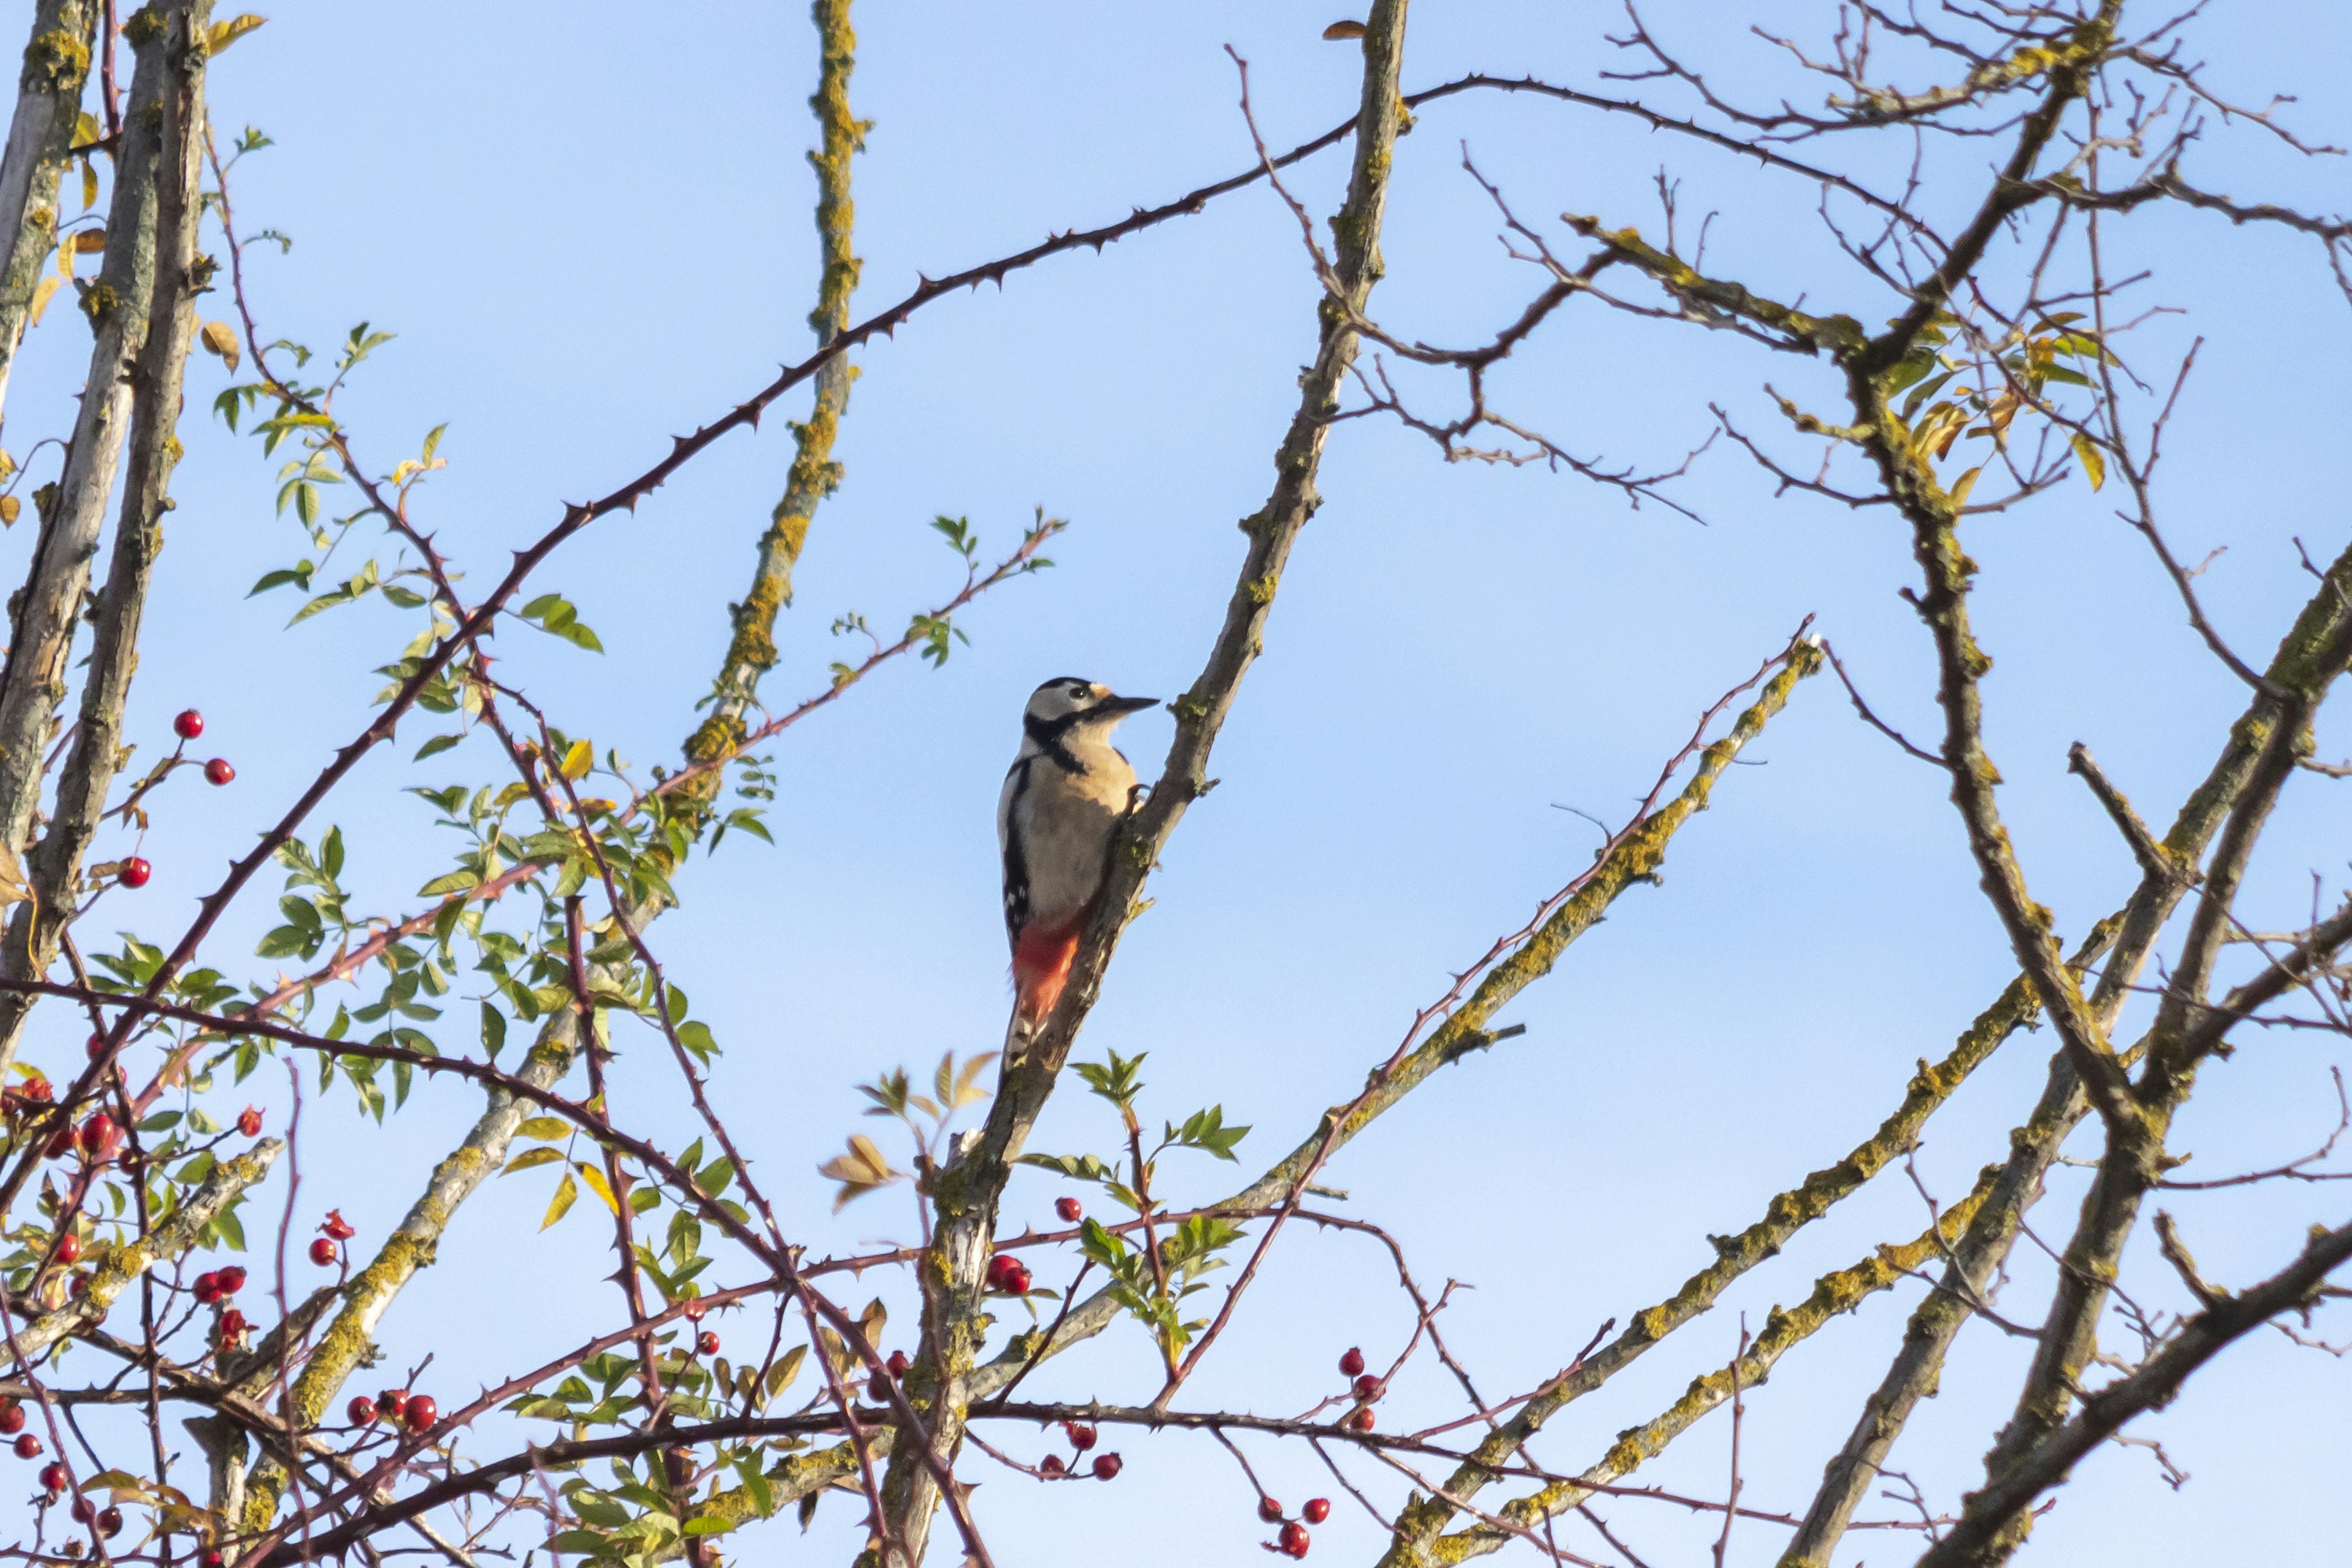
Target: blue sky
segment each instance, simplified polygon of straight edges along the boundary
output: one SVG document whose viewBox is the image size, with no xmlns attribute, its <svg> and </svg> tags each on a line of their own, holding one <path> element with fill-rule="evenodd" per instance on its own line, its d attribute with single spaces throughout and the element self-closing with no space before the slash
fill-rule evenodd
<svg viewBox="0 0 2352 1568">
<path fill-rule="evenodd" d="M 1311 347 L 1316 290 L 1294 223 L 1265 189 L 929 309 L 858 357 L 839 454 L 847 483 L 817 518 L 764 696 L 778 706 L 818 689 L 853 608 L 887 625 L 951 592 L 956 574 L 925 524 L 942 511 L 1008 549 L 1035 506 L 1072 521 L 1051 573 L 1004 588 L 940 673 L 897 668 L 775 747 L 774 847 L 738 837 L 683 879 L 655 943 L 727 1048 L 718 1084 L 787 1222 L 819 1252 L 906 1234 L 901 1193 L 835 1217 L 815 1174 L 874 1073 L 995 1044 L 1006 1002 L 992 824 L 1023 697 L 1040 679 L 1173 696 L 1193 678 Z M 1794 497 L 1719 445 L 1676 491 L 1704 524 L 1541 468 L 1446 465 L 1421 437 L 1368 419 L 1335 432 L 1303 544 L 1213 771 L 1224 781 L 1182 824 L 1079 1051 L 1149 1052 L 1147 1115 L 1210 1104 L 1257 1130 L 1241 1150 L 1244 1175 L 1297 1139 L 1385 1054 L 1449 975 L 1589 861 L 1596 832 L 1561 805 L 1619 820 L 1699 713 L 1811 613 L 1885 714 L 1933 732 L 1932 667 L 1892 520 Z M 341 406 L 379 467 L 446 420 L 428 525 L 478 586 L 561 505 L 612 488 L 808 346 L 812 33 L 798 5 L 285 7 L 222 60 L 212 94 L 224 128 L 253 123 L 277 140 L 237 172 L 246 227 L 292 237 L 291 253 L 256 255 L 253 303 L 271 331 L 323 345 L 362 320 L 397 333 Z M 1807 687 L 1675 846 L 1662 887 L 1630 896 L 1509 1014 L 1525 1037 L 1447 1071 L 1336 1163 L 1330 1178 L 1405 1243 L 1422 1279 L 1474 1283 L 1446 1315 L 1484 1388 L 1523 1389 L 1558 1368 L 1605 1319 L 1669 1293 L 1729 1230 L 1871 1129 L 2012 971 L 1934 772 L 1866 731 L 1826 679 Z M 1352 111 L 1358 56 L 1317 37 L 1340 8 L 874 5 L 861 16 L 854 103 L 877 122 L 857 170 L 859 302 L 1240 170 L 1249 160 L 1228 42 L 1283 146 Z M 2152 819 L 2166 820 L 2242 704 L 2242 689 L 2202 653 L 2143 544 L 2081 486 L 1971 527 L 2001 797 L 2036 890 L 2072 937 L 2122 900 L 2129 856 L 2064 763 L 2084 740 Z M 292 525 L 272 519 L 272 464 L 203 415 L 223 373 L 192 374 L 186 462 L 138 687 L 132 733 L 160 745 L 169 714 L 200 705 L 235 787 L 166 800 L 144 850 L 158 867 L 144 892 L 101 905 L 99 924 L 175 932 L 222 864 L 274 819 L 365 716 L 410 626 L 383 606 L 282 630 L 283 595 L 247 600 L 254 578 L 301 552 Z M 2161 500 L 2184 556 L 2229 546 L 2200 584 L 2224 633 L 2266 657 L 2306 584 L 2290 540 L 2341 548 L 2346 305 L 2314 244 L 2152 213 L 2115 229 L 2117 271 L 2154 268 L 2137 353 L 2164 368 L 2202 335 Z M 1684 178 L 1716 269 L 1866 319 L 1892 312 L 1825 239 L 1814 191 L 1752 165 L 1558 105 L 1466 95 L 1426 110 L 1402 151 L 1376 314 L 1407 336 L 1470 341 L 1512 315 L 1533 287 L 1460 164 L 1463 142 L 1522 213 L 1654 225 L 1660 163 Z M 646 766 L 675 757 L 791 454 L 782 422 L 725 442 L 632 515 L 600 522 L 541 574 L 594 626 L 599 658 L 516 628 L 499 651 L 567 728 Z M 2318 1563 L 2351 1457 L 2344 1367 L 2263 1336 L 2150 1425 L 2195 1480 L 2177 1496 L 2142 1452 L 2098 1454 L 2039 1531 L 2028 1561 Z M 1828 374 L 1693 329 L 1568 311 L 1496 379 L 1527 422 L 1609 459 L 1664 467 L 1703 439 L 1721 402 L 1747 429 L 1770 429 L 1763 382 L 1822 404 Z M 580 1219 L 533 1231 L 546 1194 L 521 1175 L 467 1211 L 381 1337 L 454 1393 L 541 1358 L 612 1320 L 606 1237 Z M 1008 1473 L 976 1503 L 1005 1563 L 1115 1537 L 1132 1563 L 1225 1561 L 1263 1537 L 1236 1475 L 1205 1439 L 1127 1441 L 1117 1486 L 1044 1491 Z M 1311 1403 L 1340 1350 L 1409 1331 L 1409 1313 L 1375 1251 L 1291 1238 L 1188 1398 L 1280 1413 Z M 1572 1407 L 1537 1451 L 1567 1469 L 1647 1418 L 1817 1274 L 1924 1223 L 1898 1174 L 1848 1205 L 1602 1394 Z M 1796 1510 L 1876 1379 L 1914 1291 L 1877 1300 L 1782 1363 L 1748 1425 L 1748 1502 Z M 2216 79 L 2314 138 L 2350 143 L 2345 16 L 2309 6 L 2239 5 L 2192 33 Z M 2273 1163 L 2324 1136 L 2335 1110 L 2315 1037 L 2261 1038 L 2211 1075 L 2182 1131 L 2201 1169 Z M 1413 21 L 1407 84 L 1475 68 L 1594 86 L 1612 8 L 1586 3 L 1426 5 Z M 350 1108 L 312 1106 L 303 1206 L 334 1204 L 379 1237 L 478 1101 L 461 1086 L 425 1087 L 382 1134 L 349 1135 Z M 320 818 L 352 838 L 353 886 L 404 911 L 435 868 L 430 815 L 402 785 L 495 776 L 488 748 L 373 757 Z M 2023 1352 L 1974 1330 L 1897 1458 L 1941 1507 L 2004 1415 Z M 2021 1037 L 1930 1124 L 1921 1169 L 1944 1196 L 1962 1192 L 2041 1083 L 2047 1035 Z M 2252 908 L 2282 924 L 2343 880 L 2343 784 L 2290 792 L 2256 877 Z M 2328 1195 L 2252 1194 L 2180 1207 L 2215 1277 L 2243 1281 L 2283 1258 Z M 2209 185 L 2335 210 L 2342 161 L 2305 161 L 2233 128 L 2190 164 Z M 1756 100 L 1808 90 L 1718 6 L 1661 5 L 1654 20 Z M 11 392 L 17 431 L 54 427 L 84 353 L 78 318 L 57 311 Z M 1032 1384 L 1072 1396 L 1148 1395 L 1151 1355 L 1123 1324 Z M 1688 1561 L 1706 1522 L 1622 1504 L 1612 1515 L 1652 1562 Z M 1719 1491 L 1726 1431 L 1718 1416 L 1643 1476 Z M 1108 1109 L 1073 1091 L 1057 1098 L 1035 1146 L 1108 1150 Z M 1287 1500 L 1328 1489 L 1306 1455 L 1260 1452 Z M 1042 1222 L 1060 1188 L 1031 1172 L 1015 1182 L 1007 1221 Z M 1378 1532 L 1343 1507 L 1316 1546 L 1355 1561 Z M 854 1508 L 829 1502 L 806 1548 L 845 1561 Z M 1819 39 L 1827 7 L 1754 7 L 1767 28 Z M 1292 187 L 1327 214 L 1345 176 L 1328 153 Z M 1129 751 L 1148 777 L 1167 742 L 1163 716 L 1129 724 Z M 274 923 L 266 899 L 225 924 L 214 963 Z M 2061 1173 L 2034 1223 L 2063 1234 L 2080 1173 Z M 1414 1373 L 1400 1411 L 1453 1414 L 1437 1379 Z M 1939 167 L 1973 192 L 1982 144 L 1946 151 Z M 649 1099 L 667 1071 L 642 1048 L 621 1067 Z M 1734 1558 L 1767 1563 L 1780 1536 L 1743 1527 Z M 2046 1270 L 2021 1251 L 2014 1301 L 2037 1300 Z M 50 1018 L 49 1059 L 78 1058 L 80 1031 Z M 1238 1184 L 1223 1167 L 1183 1173 L 1188 1195 Z M 1893 1561 L 1895 1542 L 1852 1537 L 1844 1560 Z"/>
</svg>

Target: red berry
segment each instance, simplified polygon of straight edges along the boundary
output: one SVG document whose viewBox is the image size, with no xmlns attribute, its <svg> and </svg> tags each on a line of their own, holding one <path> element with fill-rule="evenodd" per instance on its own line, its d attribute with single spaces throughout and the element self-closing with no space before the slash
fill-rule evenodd
<svg viewBox="0 0 2352 1568">
<path fill-rule="evenodd" d="M 12 1397 L 0 1401 L 0 1436 L 12 1435 L 22 1431 L 26 1424 L 27 1417 L 20 1403 Z"/>
<path fill-rule="evenodd" d="M 343 1219 L 339 1211 L 331 1209 L 325 1220 L 319 1228 L 324 1235 L 338 1240 L 349 1239 L 355 1235 L 355 1228 Z"/>
<path fill-rule="evenodd" d="M 226 758 L 215 758 L 206 763 L 204 771 L 206 781 L 216 786 L 225 786 L 236 779 L 236 770 Z"/>
<path fill-rule="evenodd" d="M 232 1296 L 238 1292 L 247 1281 L 247 1270 L 241 1267 L 232 1266 L 221 1269 L 217 1276 L 218 1289 L 224 1297 Z"/>
<path fill-rule="evenodd" d="M 1092 1462 L 1091 1472 L 1096 1479 L 1108 1481 L 1116 1479 L 1124 1466 L 1119 1454 L 1109 1453 L 1097 1457 Z"/>
<path fill-rule="evenodd" d="M 215 1548 L 207 1547 L 199 1553 L 198 1560 L 201 1568 L 225 1568 L 225 1558 L 223 1553 Z"/>
<path fill-rule="evenodd" d="M 405 1425 L 414 1432 L 424 1432 L 432 1427 L 437 1420 L 437 1405 L 432 1395 L 414 1394 L 406 1400 L 403 1415 Z"/>
<path fill-rule="evenodd" d="M 1084 1211 L 1079 1200 L 1072 1196 L 1064 1196 L 1056 1201 L 1055 1211 L 1063 1222 L 1074 1224 L 1079 1221 Z"/>
<path fill-rule="evenodd" d="M 119 1508 L 110 1506 L 99 1513 L 97 1522 L 99 1533 L 103 1537 L 110 1538 L 119 1533 L 123 1527 L 124 1516 Z"/>
<path fill-rule="evenodd" d="M 1373 1374 L 1366 1373 L 1356 1378 L 1352 1386 L 1354 1396 L 1360 1401 L 1370 1402 L 1380 1397 L 1383 1390 L 1381 1381 Z"/>
<path fill-rule="evenodd" d="M 1094 1426 L 1082 1423 L 1069 1422 L 1064 1424 L 1065 1433 L 1072 1447 L 1081 1452 L 1093 1448 L 1097 1441 L 1097 1433 Z"/>
<path fill-rule="evenodd" d="M 377 1418 L 379 1412 L 375 1402 L 363 1395 L 357 1395 L 351 1400 L 347 1407 L 347 1415 L 352 1424 L 356 1426 L 363 1426 L 373 1424 Z"/>
<path fill-rule="evenodd" d="M 1007 1254 L 998 1254 L 991 1258 L 987 1272 L 988 1289 L 998 1293 L 1026 1296 L 1032 1287 L 1032 1277 L 1026 1266 L 1016 1258 Z"/>
<path fill-rule="evenodd" d="M 885 1374 L 877 1373 L 869 1377 L 866 1387 L 869 1398 L 878 1403 L 887 1403 L 889 1397 L 891 1382 Z"/>
<path fill-rule="evenodd" d="M 198 1276 L 192 1285 L 192 1292 L 199 1302 L 207 1305 L 216 1302 L 221 1297 L 218 1273 L 207 1272 Z"/>
<path fill-rule="evenodd" d="M 906 1352 L 901 1350 L 892 1352 L 886 1362 L 886 1365 L 890 1376 L 895 1379 L 902 1378 L 911 1363 Z"/>
<path fill-rule="evenodd" d="M 173 721 L 173 729 L 176 734 L 184 740 L 192 740 L 201 736 L 205 728 L 205 721 L 200 712 L 193 708 L 180 712 Z"/>
<path fill-rule="evenodd" d="M 703 1355 L 715 1355 L 720 1348 L 721 1339 L 714 1331 L 704 1331 L 698 1335 L 696 1342 L 698 1352 Z"/>
<path fill-rule="evenodd" d="M 1366 1366 L 1365 1359 L 1360 1348 L 1350 1348 L 1339 1358 L 1339 1368 L 1343 1375 L 1351 1379 L 1364 1373 Z"/>
<path fill-rule="evenodd" d="M 241 1310 L 233 1307 L 222 1313 L 217 1322 L 218 1335 L 222 1344 L 233 1344 L 243 1337 L 251 1325 Z"/>
<path fill-rule="evenodd" d="M 397 1421 L 403 1418 L 409 1398 L 408 1394 L 404 1390 L 385 1390 L 379 1394 L 376 1403 L 380 1415 L 387 1420 Z"/>
<path fill-rule="evenodd" d="M 1375 1418 L 1372 1410 L 1368 1406 L 1358 1408 L 1348 1416 L 1342 1425 L 1349 1429 L 1360 1433 L 1368 1433 L 1374 1429 Z"/>
<path fill-rule="evenodd" d="M 96 1517 L 96 1507 L 87 1497 L 78 1497 L 71 1505 L 69 1511 L 74 1521 L 86 1524 L 91 1522 Z"/>
<path fill-rule="evenodd" d="M 122 862 L 119 879 L 125 886 L 134 889 L 144 887 L 152 878 L 152 865 L 143 858 L 134 856 Z"/>
<path fill-rule="evenodd" d="M 37 1457 L 42 1453 L 44 1446 L 40 1437 L 28 1432 L 21 1435 L 15 1440 L 14 1450 L 18 1458 L 29 1459 Z"/>
<path fill-rule="evenodd" d="M 1257 1507 L 1258 1517 L 1265 1522 L 1273 1522 L 1282 1520 L 1285 1510 L 1279 1501 L 1269 1496 L 1261 1496 Z"/>
<path fill-rule="evenodd" d="M 109 1115 L 101 1112 L 93 1115 L 85 1121 L 75 1134 L 75 1144 L 86 1159 L 94 1163 L 102 1162 L 112 1154 L 120 1144 L 120 1130 Z"/>
<path fill-rule="evenodd" d="M 1279 1549 L 1283 1554 L 1294 1558 L 1303 1558 L 1307 1554 L 1310 1544 L 1309 1533 L 1303 1524 L 1293 1521 L 1284 1525 L 1278 1538 Z"/>
<path fill-rule="evenodd" d="M 82 1255 L 83 1246 L 81 1239 L 77 1233 L 68 1230 L 59 1237 L 56 1250 L 56 1257 L 59 1262 L 69 1265 L 78 1261 Z"/>
<path fill-rule="evenodd" d="M 69 1122 L 60 1126 L 51 1136 L 44 1151 L 46 1157 L 53 1159 L 61 1158 L 71 1152 L 74 1146 L 73 1130 Z"/>
<path fill-rule="evenodd" d="M 687 1300 L 681 1309 L 682 1315 L 690 1322 L 700 1322 L 707 1311 L 707 1305 L 698 1298 Z"/>
<path fill-rule="evenodd" d="M 249 1138 L 258 1136 L 262 1131 L 263 1123 L 262 1114 L 257 1107 L 248 1106 L 239 1114 L 236 1123 L 237 1130 L 243 1135 Z"/>
<path fill-rule="evenodd" d="M 96 1060 L 105 1050 L 105 1038 L 101 1034 L 94 1033 L 89 1037 L 86 1045 L 86 1054 L 91 1059 Z"/>
<path fill-rule="evenodd" d="M 1066 1465 L 1060 1456 L 1049 1454 L 1041 1462 L 1039 1468 L 1044 1474 L 1050 1476 L 1061 1476 L 1066 1472 Z"/>
<path fill-rule="evenodd" d="M 1308 1524 L 1321 1525 L 1329 1516 L 1331 1505 L 1328 1499 L 1318 1497 L 1309 1500 L 1302 1508 L 1302 1516 Z"/>
<path fill-rule="evenodd" d="M 60 1462 L 53 1461 L 42 1468 L 38 1477 L 39 1483 L 45 1490 L 53 1495 L 63 1493 L 68 1487 L 70 1479 L 67 1468 Z"/>
<path fill-rule="evenodd" d="M 336 1243 L 328 1237 L 320 1237 L 312 1240 L 309 1248 L 309 1256 L 314 1264 L 323 1267 L 334 1266 L 340 1255 Z"/>
</svg>

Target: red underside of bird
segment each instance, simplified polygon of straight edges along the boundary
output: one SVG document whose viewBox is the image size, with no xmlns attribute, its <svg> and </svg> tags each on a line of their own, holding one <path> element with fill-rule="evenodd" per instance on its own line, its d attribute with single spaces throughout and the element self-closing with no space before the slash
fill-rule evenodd
<svg viewBox="0 0 2352 1568">
<path fill-rule="evenodd" d="M 1023 1023 L 1034 1026 L 1052 1012 L 1066 984 L 1078 945 L 1080 928 L 1076 922 L 1064 928 L 1049 930 L 1033 926 L 1024 929 L 1015 942 L 1012 966 L 1016 995 L 1016 1015 Z"/>
</svg>

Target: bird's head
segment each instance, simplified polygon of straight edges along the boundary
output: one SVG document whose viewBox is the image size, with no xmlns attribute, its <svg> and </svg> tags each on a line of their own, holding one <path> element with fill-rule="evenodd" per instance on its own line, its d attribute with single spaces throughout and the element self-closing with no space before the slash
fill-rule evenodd
<svg viewBox="0 0 2352 1568">
<path fill-rule="evenodd" d="M 1109 728 L 1129 713 L 1158 705 L 1156 699 L 1117 696 L 1105 685 L 1076 678 L 1058 678 L 1039 685 L 1028 701 L 1024 718 L 1032 724 L 1061 730 L 1079 726 Z"/>
</svg>

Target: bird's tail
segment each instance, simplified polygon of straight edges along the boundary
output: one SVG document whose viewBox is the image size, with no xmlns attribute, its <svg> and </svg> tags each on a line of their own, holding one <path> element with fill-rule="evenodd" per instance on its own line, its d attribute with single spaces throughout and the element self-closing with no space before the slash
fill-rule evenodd
<svg viewBox="0 0 2352 1568">
<path fill-rule="evenodd" d="M 1007 1037 L 1007 1050 L 1026 1040 L 1053 1011 L 1067 982 L 1079 942 L 1080 928 L 1075 924 L 1061 930 L 1024 929 L 1014 944 L 1012 966 L 1015 994 L 1013 1013 Z"/>
</svg>

